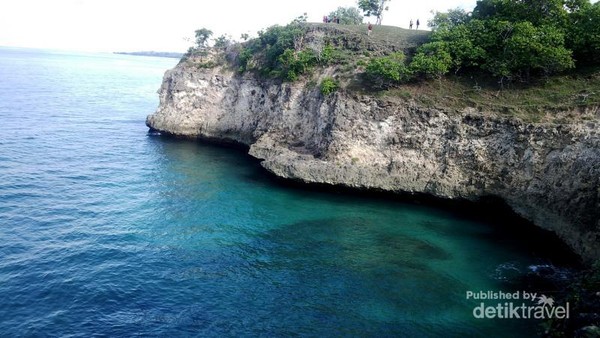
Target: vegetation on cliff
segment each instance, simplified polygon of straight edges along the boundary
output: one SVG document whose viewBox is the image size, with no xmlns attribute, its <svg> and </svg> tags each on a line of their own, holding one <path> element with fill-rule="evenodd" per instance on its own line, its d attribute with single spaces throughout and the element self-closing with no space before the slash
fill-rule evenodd
<svg viewBox="0 0 600 338">
<path fill-rule="evenodd" d="M 533 79 L 551 75 L 583 66 L 596 66 L 600 64 L 600 24 L 600 3 L 591 4 L 589 0 L 520 1 L 510 0 L 480 0 L 471 14 L 459 9 L 437 14 L 429 24 L 433 29 L 430 40 L 418 48 L 417 52 L 406 65 L 408 72 L 414 77 L 393 78 L 384 73 L 378 73 L 379 77 L 391 84 L 409 81 L 415 78 L 438 78 L 452 71 L 455 74 L 472 74 L 492 76 L 502 85 L 513 82 L 528 82 Z"/>
<path fill-rule="evenodd" d="M 358 25 L 362 23 L 363 17 L 360 12 L 358 8 L 354 7 L 339 7 L 334 11 L 330 12 L 327 18 L 330 19 L 337 19 L 340 24 L 347 25 Z"/>
<path fill-rule="evenodd" d="M 324 74 L 336 82 L 336 89 L 377 92 L 381 95 L 417 102 L 421 105 L 453 110 L 469 108 L 515 115 L 529 121 L 540 121 L 550 118 L 567 122 L 572 116 L 558 112 L 584 111 L 583 118 L 593 118 L 596 112 L 586 109 L 600 105 L 600 24 L 600 3 L 591 4 L 589 0 L 518 1 L 514 0 L 480 0 L 472 13 L 456 10 L 436 14 L 429 24 L 433 32 L 409 30 L 388 26 L 376 26 L 372 34 L 367 36 L 366 25 L 350 24 L 318 24 L 306 22 L 306 16 L 301 16 L 286 26 L 273 26 L 259 32 L 257 38 L 236 44 L 224 36 L 215 39 L 215 48 L 220 51 L 218 61 L 205 59 L 209 29 L 197 30 L 198 44 L 186 56 L 200 59 L 196 64 L 200 69 L 226 63 L 240 73 L 253 72 L 263 77 L 292 82 L 305 77 L 307 83 L 321 83 L 320 74 Z M 335 12 L 342 16 L 351 9 L 338 8 Z"/>
<path fill-rule="evenodd" d="M 383 16 L 383 12 L 388 10 L 387 3 L 390 0 L 358 0 L 358 5 L 365 15 L 366 16 L 374 16 L 376 19 L 376 24 L 380 25 L 382 21 Z"/>
<path fill-rule="evenodd" d="M 378 56 L 385 57 L 391 53 L 395 55 L 390 57 L 404 58 L 404 51 L 413 51 L 418 45 L 427 41 L 428 33 L 404 30 L 395 27 L 377 26 L 377 36 L 367 37 L 365 25 L 308 24 L 300 18 L 285 26 L 272 26 L 258 33 L 258 38 L 249 41 L 240 45 L 237 63 L 239 72 L 254 71 L 262 75 L 292 81 L 297 80 L 299 76 L 309 74 L 317 67 L 334 67 L 336 74 L 343 77 L 349 75 L 354 77 L 356 69 L 363 71 L 367 64 Z M 393 63 L 380 61 L 382 67 L 393 67 Z"/>
<path fill-rule="evenodd" d="M 423 46 L 420 52 L 426 53 L 425 49 L 429 49 L 432 54 L 441 53 L 449 53 L 452 59 L 451 67 L 455 72 L 472 70 L 484 72 L 498 78 L 529 80 L 531 76 L 549 75 L 583 65 L 597 65 L 600 61 L 600 24 L 600 3 L 592 4 L 587 0 L 514 1 L 500 0 L 480 0 L 472 13 L 456 10 L 446 13 L 438 13 L 430 25 L 434 28 L 431 41 Z"/>
</svg>

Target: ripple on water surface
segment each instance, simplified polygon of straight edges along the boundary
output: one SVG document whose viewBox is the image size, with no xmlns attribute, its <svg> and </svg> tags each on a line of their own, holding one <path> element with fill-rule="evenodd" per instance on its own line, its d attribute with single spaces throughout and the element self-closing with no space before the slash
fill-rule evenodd
<svg viewBox="0 0 600 338">
<path fill-rule="evenodd" d="M 169 336 L 298 335 L 323 336 L 358 335 L 384 336 L 487 335 L 502 332 L 512 336 L 527 336 L 536 331 L 536 322 L 475 321 L 471 314 L 474 304 L 464 299 L 466 290 L 499 290 L 516 287 L 498 275 L 498 270 L 511 264 L 524 273 L 527 267 L 546 263 L 545 254 L 530 250 L 527 240 L 497 227 L 439 209 L 379 199 L 285 187 L 269 181 L 256 163 L 237 151 L 147 135 L 143 119 L 157 107 L 157 93 L 164 70 L 173 66 L 177 60 L 104 54 L 68 54 L 0 48 L 0 118 L 4 123 L 0 141 L 0 258 L 0 336 L 135 335 Z"/>
</svg>

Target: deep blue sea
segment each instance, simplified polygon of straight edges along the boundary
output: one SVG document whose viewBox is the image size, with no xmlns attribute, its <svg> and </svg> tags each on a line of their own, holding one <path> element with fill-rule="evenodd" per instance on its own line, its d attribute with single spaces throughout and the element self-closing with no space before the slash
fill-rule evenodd
<svg viewBox="0 0 600 338">
<path fill-rule="evenodd" d="M 552 262 L 552 253 L 542 251 L 535 231 L 517 231 L 512 227 L 473 218 L 468 213 L 393 199 L 288 186 L 274 180 L 242 151 L 148 134 L 144 118 L 156 109 L 162 74 L 179 60 L 136 56 L 0 48 L 0 295 L 0 337 L 53 336 L 81 337 L 102 336 L 279 336 L 418 336 L 530 336 L 538 331 L 538 322 L 531 320 L 474 319 L 472 312 L 478 301 L 466 300 L 466 291 L 520 290 L 522 276 L 532 271 L 532 266 Z"/>
</svg>

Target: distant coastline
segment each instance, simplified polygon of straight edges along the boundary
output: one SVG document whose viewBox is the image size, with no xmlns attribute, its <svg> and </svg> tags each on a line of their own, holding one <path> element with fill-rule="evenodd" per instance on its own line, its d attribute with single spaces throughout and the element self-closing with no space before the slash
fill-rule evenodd
<svg viewBox="0 0 600 338">
<path fill-rule="evenodd" d="M 183 53 L 169 52 L 144 51 L 140 51 L 136 52 L 114 52 L 114 54 L 128 55 L 145 56 L 160 57 L 177 58 L 181 58 L 183 55 Z"/>
</svg>

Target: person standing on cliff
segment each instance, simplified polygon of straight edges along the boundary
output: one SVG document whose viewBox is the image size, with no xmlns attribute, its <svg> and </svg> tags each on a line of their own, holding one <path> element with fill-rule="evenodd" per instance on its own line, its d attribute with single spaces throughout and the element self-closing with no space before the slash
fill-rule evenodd
<svg viewBox="0 0 600 338">
<path fill-rule="evenodd" d="M 371 23 L 369 22 L 368 21 L 367 31 L 367 35 L 370 36 L 372 31 L 372 27 L 373 28 Z"/>
<path fill-rule="evenodd" d="M 413 22 L 411 18 L 409 25 L 409 29 L 412 29 L 413 27 Z"/>
<path fill-rule="evenodd" d="M 416 29 L 418 30 L 420 24 L 419 19 L 417 19 L 416 24 Z"/>
</svg>

